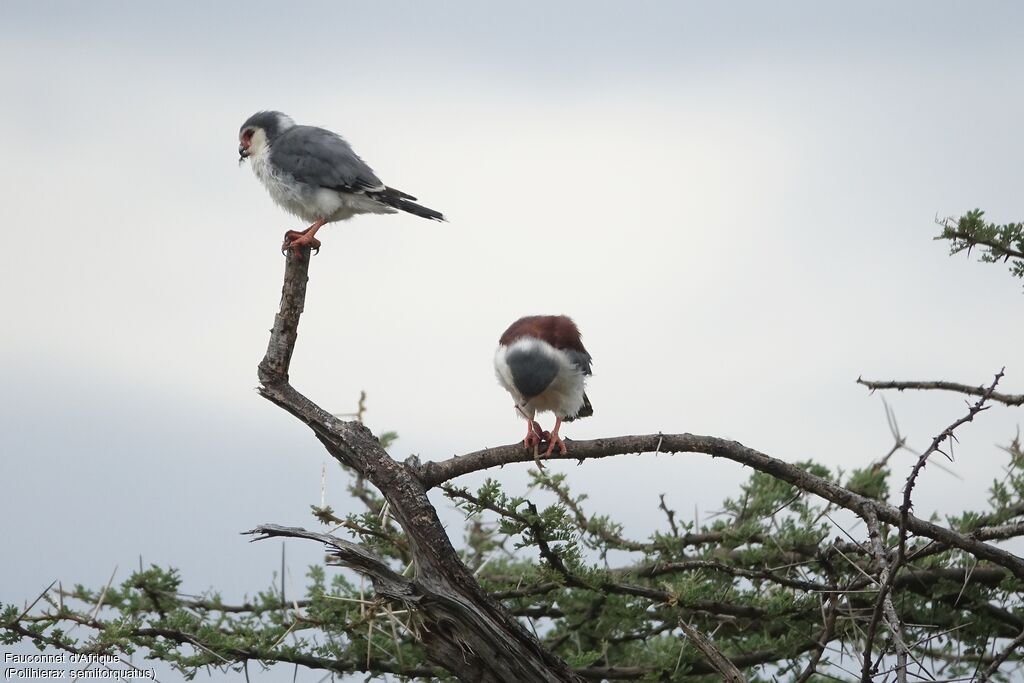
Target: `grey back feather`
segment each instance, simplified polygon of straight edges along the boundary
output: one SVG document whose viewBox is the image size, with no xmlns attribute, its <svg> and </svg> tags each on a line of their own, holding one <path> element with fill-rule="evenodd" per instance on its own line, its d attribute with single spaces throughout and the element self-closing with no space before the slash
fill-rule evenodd
<svg viewBox="0 0 1024 683">
<path fill-rule="evenodd" d="M 363 193 L 369 190 L 384 190 L 383 184 L 368 165 L 354 152 L 348 142 L 333 132 L 312 126 L 292 126 L 271 142 L 270 161 L 283 171 L 290 174 L 298 181 L 307 185 L 355 193 Z"/>
<path fill-rule="evenodd" d="M 592 359 L 589 353 L 568 349 L 563 349 L 563 351 L 569 358 L 571 363 L 581 370 L 585 376 L 592 376 L 591 365 Z"/>
</svg>

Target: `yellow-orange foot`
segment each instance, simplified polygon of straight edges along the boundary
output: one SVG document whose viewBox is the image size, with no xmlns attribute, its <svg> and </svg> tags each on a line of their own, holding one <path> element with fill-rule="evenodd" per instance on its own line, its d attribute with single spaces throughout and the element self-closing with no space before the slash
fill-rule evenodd
<svg viewBox="0 0 1024 683">
<path fill-rule="evenodd" d="M 546 457 L 550 457 L 555 446 L 558 446 L 560 454 L 564 455 L 567 454 L 567 449 L 563 439 L 559 435 L 559 431 L 562 421 L 560 418 L 556 418 L 556 423 L 550 434 L 545 434 L 548 445 L 545 454 Z"/>
<path fill-rule="evenodd" d="M 548 447 L 545 452 L 545 457 L 550 457 L 556 444 L 558 445 L 560 455 L 564 455 L 567 454 L 567 448 L 563 439 L 562 439 L 556 435 L 548 440 Z"/>
<path fill-rule="evenodd" d="M 522 442 L 525 448 L 533 450 L 534 460 L 539 469 L 544 469 L 543 465 L 540 461 L 539 448 L 542 442 L 546 440 L 549 436 L 548 432 L 544 431 L 536 421 L 528 420 L 528 431 Z"/>
<path fill-rule="evenodd" d="M 539 424 L 534 421 L 528 421 L 528 431 L 522 441 L 524 448 L 537 448 L 547 436 L 547 433 L 542 431 Z"/>
</svg>

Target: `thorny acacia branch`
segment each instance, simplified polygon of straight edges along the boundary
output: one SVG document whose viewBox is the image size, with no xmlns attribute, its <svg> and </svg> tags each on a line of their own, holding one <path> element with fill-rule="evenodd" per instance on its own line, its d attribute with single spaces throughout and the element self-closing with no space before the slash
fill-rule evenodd
<svg viewBox="0 0 1024 683">
<path fill-rule="evenodd" d="M 872 381 L 859 378 L 855 381 L 873 391 L 891 389 L 900 391 L 909 390 L 938 390 L 954 392 L 981 397 L 988 393 L 990 400 L 995 401 L 1012 407 L 1024 406 L 1024 394 L 1008 394 L 997 392 L 989 392 L 989 387 L 981 386 L 973 386 L 954 382 L 942 381 Z"/>
<path fill-rule="evenodd" d="M 889 589 L 895 573 L 886 559 L 887 553 L 882 542 L 880 525 L 873 511 L 865 509 L 864 518 L 868 528 L 869 542 L 879 570 L 878 579 L 881 586 L 867 631 L 862 670 L 862 682 L 870 683 L 876 672 L 872 665 L 872 647 L 879 617 L 884 618 L 890 632 L 897 654 L 897 679 L 899 683 L 905 683 L 909 651 L 903 635 L 901 621 L 893 605 Z"/>
<path fill-rule="evenodd" d="M 871 509 L 881 522 L 899 526 L 901 520 L 900 509 L 856 493 L 794 465 L 772 457 L 736 442 L 715 437 L 689 434 L 651 434 L 607 438 L 585 441 L 569 441 L 569 451 L 566 455 L 552 454 L 551 459 L 583 461 L 619 455 L 653 453 L 660 446 L 660 453 L 700 453 L 731 460 L 769 475 L 860 515 L 865 510 Z M 431 487 L 465 474 L 519 462 L 533 462 L 532 452 L 519 445 L 510 445 L 483 450 L 437 462 L 428 462 L 419 466 L 417 474 L 425 486 Z M 1018 578 L 1024 578 L 1024 559 L 1013 554 L 942 526 L 908 515 L 905 527 L 912 533 L 964 551 L 1007 568 Z"/>
<path fill-rule="evenodd" d="M 907 524 L 912 506 L 912 494 L 917 478 L 932 454 L 939 452 L 944 442 L 956 439 L 954 433 L 957 428 L 973 420 L 978 413 L 986 409 L 985 402 L 990 399 L 1003 374 L 1003 368 L 996 375 L 992 383 L 965 415 L 948 426 L 934 438 L 928 448 L 919 456 L 906 480 L 899 510 L 900 515 L 897 554 L 890 567 L 886 557 L 886 553 L 881 542 L 881 533 L 877 519 L 872 511 L 866 510 L 863 516 L 869 528 L 870 538 L 876 560 L 881 568 L 879 592 L 867 633 L 864 653 L 863 682 L 869 683 L 872 675 L 876 673 L 871 667 L 871 656 L 875 630 L 880 617 L 884 617 L 892 633 L 897 653 L 897 677 L 900 683 L 905 682 L 908 652 L 902 637 L 901 627 L 891 600 L 890 590 L 893 582 L 905 564 L 907 558 L 906 547 L 908 536 Z"/>
</svg>

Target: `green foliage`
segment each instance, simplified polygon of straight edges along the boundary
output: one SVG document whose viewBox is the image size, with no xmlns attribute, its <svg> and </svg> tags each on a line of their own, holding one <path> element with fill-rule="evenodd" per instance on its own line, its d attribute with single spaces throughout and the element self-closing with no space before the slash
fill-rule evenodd
<svg viewBox="0 0 1024 683">
<path fill-rule="evenodd" d="M 611 510 L 589 512 L 587 495 L 573 493 L 568 474 L 534 470 L 526 493 L 508 493 L 497 479 L 488 479 L 474 490 L 449 484 L 440 487 L 467 519 L 462 557 L 486 592 L 535 632 L 543 645 L 594 680 L 615 669 L 616 678 L 663 683 L 722 680 L 680 629 L 684 623 L 704 634 L 753 681 L 794 681 L 807 671 L 809 681 L 854 680 L 876 598 L 879 566 L 859 521 L 836 522 L 837 509 L 801 488 L 757 471 L 704 523 L 680 520 L 663 495 L 659 506 L 666 523 L 638 538 L 630 536 Z M 296 665 L 330 674 L 362 672 L 395 680 L 453 680 L 430 663 L 422 646 L 421 622 L 407 605 L 392 604 L 351 572 L 331 565 L 310 566 L 303 597 L 283 602 L 273 576 L 268 589 L 230 605 L 216 592 L 189 596 L 177 569 L 150 566 L 109 587 L 44 593 L 39 606 L 28 611 L 0 604 L 0 642 L 11 644 L 27 639 L 39 647 L 100 654 L 140 654 L 172 664 L 189 680 L 208 667 L 240 673 L 250 661 Z M 942 670 L 944 677 L 969 677 L 1020 630 L 1024 585 L 1008 571 L 951 548 L 911 538 L 902 581 L 891 589 L 914 660 Z M 347 488 L 364 509 L 339 517 L 330 506 L 311 506 L 314 517 L 336 534 L 347 536 L 399 572 L 410 576 L 413 565 L 408 538 L 390 516 L 384 499 L 358 477 Z M 1007 469 L 991 486 L 988 508 L 947 519 L 950 529 L 997 539 L 1024 536 L 1024 453 L 1017 438 L 1005 449 Z M 890 470 L 878 464 L 853 471 L 846 479 L 847 490 L 881 502 L 890 498 Z M 813 462 L 803 462 L 800 469 L 838 485 L 843 476 Z M 898 545 L 898 529 L 883 524 L 878 532 L 891 561 Z M 879 627 L 871 637 L 877 652 L 892 648 L 887 631 Z M 813 676 L 807 668 L 822 640 L 829 642 Z"/>
<path fill-rule="evenodd" d="M 874 595 L 863 575 L 872 565 L 870 554 L 856 544 L 833 537 L 828 505 L 798 488 L 757 471 L 713 520 L 699 526 L 674 523 L 635 540 L 609 515 L 588 515 L 586 496 L 572 494 L 567 474 L 532 472 L 531 495 L 508 495 L 497 480 L 487 480 L 474 491 L 449 485 L 445 492 L 467 516 L 466 557 L 483 588 L 536 630 L 544 645 L 578 668 L 626 667 L 637 681 L 716 681 L 720 677 L 678 631 L 682 621 L 709 635 L 726 656 L 742 662 L 746 656 L 773 663 L 767 670 L 747 669 L 751 680 L 792 680 L 802 672 L 814 642 L 821 637 L 830 586 L 846 587 L 849 614 L 871 613 Z M 375 596 L 370 586 L 331 566 L 311 566 L 304 597 L 284 604 L 273 586 L 241 604 L 227 605 L 218 593 L 187 596 L 178 570 L 151 566 L 104 590 L 78 586 L 62 596 L 45 595 L 46 609 L 24 616 L 13 606 L 0 606 L 0 637 L 8 644 L 28 637 L 44 647 L 72 648 L 98 653 L 130 653 L 137 650 L 176 666 L 187 679 L 208 666 L 239 671 L 249 660 L 289 663 L 332 671 L 390 672 L 401 681 L 429 674 L 436 680 L 449 680 L 426 661 L 413 616 Z M 909 641 L 922 643 L 920 656 L 943 660 L 948 672 L 965 670 L 992 648 L 993 638 L 1016 634 L 1004 615 L 1020 609 L 1022 583 L 1008 574 L 973 583 L 939 573 L 930 582 L 894 588 Z M 1016 442 L 1008 448 L 1008 474 L 993 484 L 990 510 L 966 513 L 953 524 L 968 531 L 1001 523 L 1024 511 L 1024 456 Z M 401 571 L 404 537 L 379 509 L 338 519 L 328 508 L 314 508 L 317 519 L 343 528 L 352 538 L 390 558 Z M 957 550 L 931 553 L 915 563 L 915 571 L 984 567 Z M 844 656 L 856 658 L 865 623 L 856 618 L 840 618 L 830 638 L 853 646 Z M 853 472 L 850 487 L 885 496 L 887 471 L 875 468 Z M 809 461 L 800 467 L 835 482 L 838 476 Z M 845 680 L 826 655 L 820 669 Z M 883 528 L 884 538 L 894 548 L 894 530 Z M 379 499 L 364 493 L 364 503 L 374 507 Z M 85 625 L 72 633 L 69 622 Z"/>
<path fill-rule="evenodd" d="M 993 263 L 1010 261 L 1010 271 L 1013 276 L 1024 278 L 1024 223 L 995 224 L 984 220 L 984 211 L 975 209 L 958 218 L 949 218 L 938 222 L 943 231 L 934 239 L 948 240 L 951 244 L 950 251 L 951 255 L 966 251 L 968 255 L 975 248 L 980 249 L 980 261 Z"/>
<path fill-rule="evenodd" d="M 386 431 L 379 435 L 378 439 L 382 447 L 386 450 L 398 439 L 398 433 L 394 431 Z"/>
<path fill-rule="evenodd" d="M 866 468 L 854 470 L 850 475 L 847 481 L 846 488 L 856 493 L 872 499 L 881 501 L 887 499 L 889 492 L 888 482 L 889 470 L 885 466 L 873 466 Z"/>
</svg>

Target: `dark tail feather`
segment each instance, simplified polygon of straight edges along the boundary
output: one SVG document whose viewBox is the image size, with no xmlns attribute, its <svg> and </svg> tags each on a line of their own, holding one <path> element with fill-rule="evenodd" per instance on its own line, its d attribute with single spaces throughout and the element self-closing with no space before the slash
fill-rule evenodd
<svg viewBox="0 0 1024 683">
<path fill-rule="evenodd" d="M 586 394 L 584 392 L 583 399 L 583 404 L 579 411 L 573 416 L 564 418 L 563 422 L 570 422 L 580 418 L 590 417 L 594 413 L 592 405 Z"/>
<path fill-rule="evenodd" d="M 373 199 L 390 206 L 417 216 L 433 220 L 442 221 L 446 220 L 443 214 L 439 212 L 411 201 L 417 198 L 393 188 L 388 187 L 382 192 L 375 193 L 370 195 Z"/>
<path fill-rule="evenodd" d="M 438 221 L 446 221 L 444 215 L 439 212 L 410 201 L 400 199 L 400 203 L 393 205 L 399 209 L 417 216 Z"/>
</svg>

